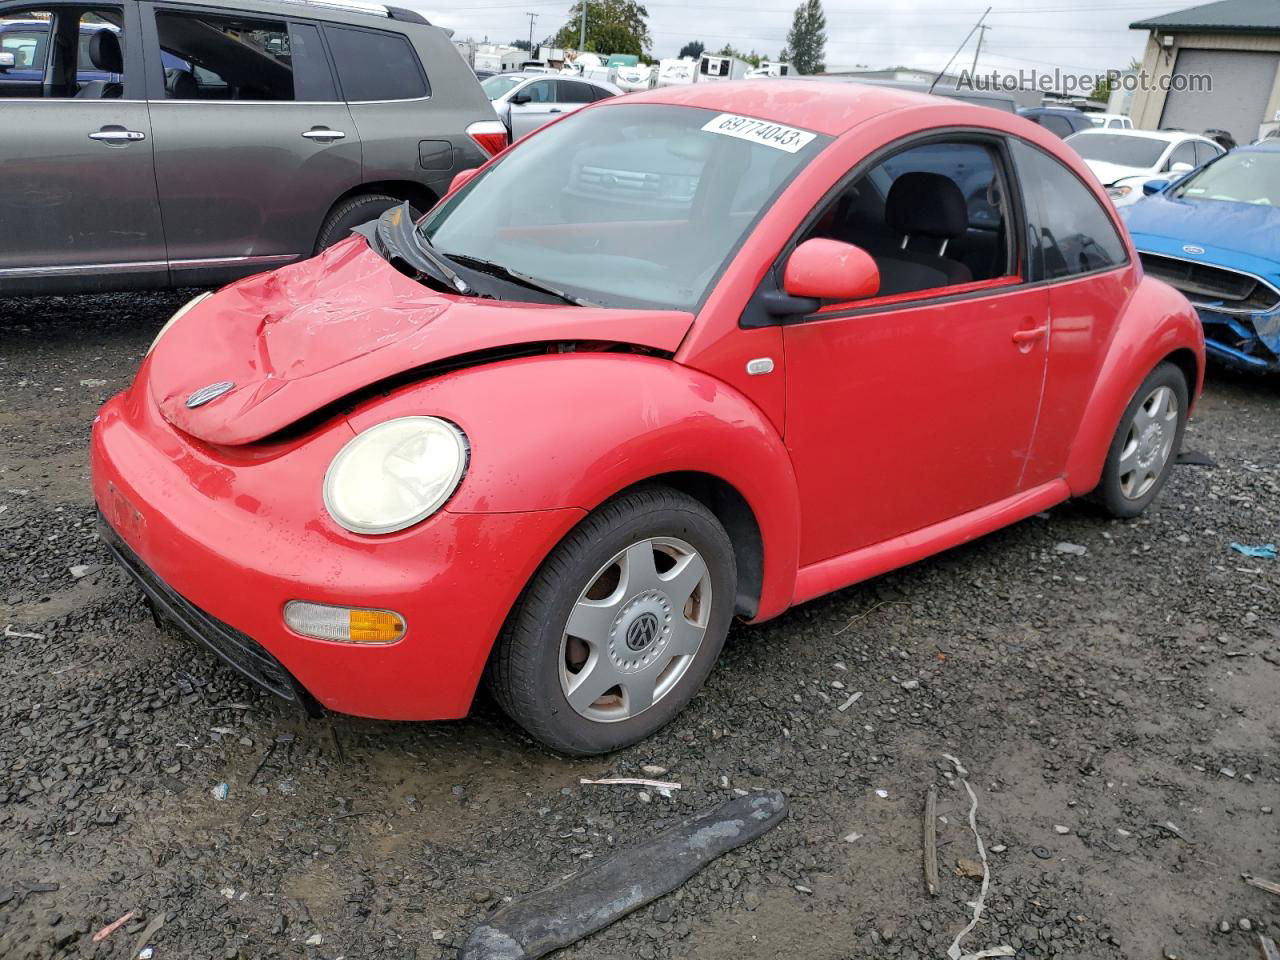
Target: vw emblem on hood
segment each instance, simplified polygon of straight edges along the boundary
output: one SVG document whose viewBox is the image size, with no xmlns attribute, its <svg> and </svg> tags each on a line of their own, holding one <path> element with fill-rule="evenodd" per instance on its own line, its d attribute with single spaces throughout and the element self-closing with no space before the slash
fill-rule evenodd
<svg viewBox="0 0 1280 960">
<path fill-rule="evenodd" d="M 1205 249 L 1197 245 L 1190 244 L 1182 246 L 1182 251 L 1185 253 L 1195 255 L 1200 255 L 1205 253 Z"/>
<path fill-rule="evenodd" d="M 187 408 L 194 409 L 206 404 L 230 391 L 236 385 L 230 381 L 219 381 L 199 389 L 190 394 L 185 403 Z"/>
</svg>

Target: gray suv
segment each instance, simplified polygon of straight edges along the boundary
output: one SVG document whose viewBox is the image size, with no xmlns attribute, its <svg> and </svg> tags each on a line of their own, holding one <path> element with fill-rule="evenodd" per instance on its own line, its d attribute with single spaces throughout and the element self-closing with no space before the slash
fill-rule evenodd
<svg viewBox="0 0 1280 960">
<path fill-rule="evenodd" d="M 447 34 L 413 11 L 354 0 L 78 0 L 0 0 L 0 21 L 47 21 L 47 41 L 18 52 L 41 82 L 6 80 L 8 56 L 0 56 L 0 105 L 4 131 L 0 185 L 0 295 L 215 285 L 312 255 L 394 204 L 407 201 L 422 211 L 431 206 L 458 172 L 478 165 L 507 145 L 507 131 Z"/>
</svg>

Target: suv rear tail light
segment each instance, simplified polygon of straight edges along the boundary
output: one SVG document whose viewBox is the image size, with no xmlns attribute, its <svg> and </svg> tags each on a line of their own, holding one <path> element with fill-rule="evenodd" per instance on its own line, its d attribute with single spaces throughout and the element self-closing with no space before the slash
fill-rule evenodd
<svg viewBox="0 0 1280 960">
<path fill-rule="evenodd" d="M 504 123 L 499 120 L 473 122 L 465 131 L 485 152 L 490 157 L 495 156 L 507 148 L 509 141 L 508 132 Z"/>
</svg>

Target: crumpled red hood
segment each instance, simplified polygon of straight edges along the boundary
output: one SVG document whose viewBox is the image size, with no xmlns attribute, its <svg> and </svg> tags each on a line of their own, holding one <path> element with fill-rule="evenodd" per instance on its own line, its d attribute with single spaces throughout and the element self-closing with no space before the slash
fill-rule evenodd
<svg viewBox="0 0 1280 960">
<path fill-rule="evenodd" d="M 313 259 L 234 283 L 191 310 L 161 338 L 150 358 L 148 385 L 164 417 L 180 430 L 211 443 L 234 445 L 257 441 L 370 384 L 425 365 L 472 352 L 518 344 L 563 341 L 609 341 L 674 352 L 693 322 L 691 313 L 516 303 L 439 294 L 400 273 L 354 236 Z M 194 391 L 222 380 L 234 383 L 232 390 L 205 405 L 189 410 L 185 401 Z"/>
</svg>

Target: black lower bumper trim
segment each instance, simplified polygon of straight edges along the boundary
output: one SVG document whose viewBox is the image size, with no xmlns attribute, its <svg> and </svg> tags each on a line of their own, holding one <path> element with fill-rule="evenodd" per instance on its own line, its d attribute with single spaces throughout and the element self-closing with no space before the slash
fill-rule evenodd
<svg viewBox="0 0 1280 960">
<path fill-rule="evenodd" d="M 152 609 L 177 625 L 184 634 L 202 643 L 228 664 L 257 684 L 276 695 L 299 704 L 310 716 L 323 714 L 323 708 L 273 655 L 255 640 L 197 607 L 167 584 L 149 568 L 100 515 L 98 526 L 99 535 L 120 567 L 131 576 L 150 601 Z"/>
</svg>

